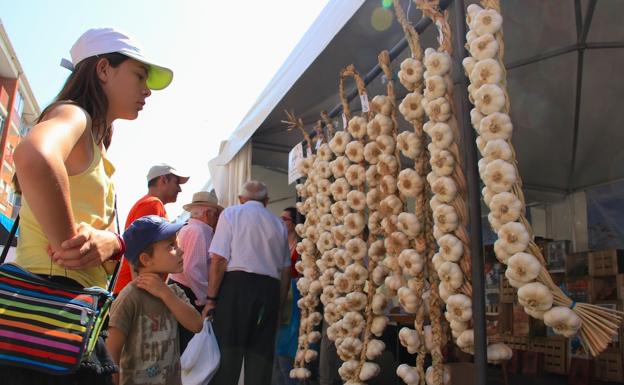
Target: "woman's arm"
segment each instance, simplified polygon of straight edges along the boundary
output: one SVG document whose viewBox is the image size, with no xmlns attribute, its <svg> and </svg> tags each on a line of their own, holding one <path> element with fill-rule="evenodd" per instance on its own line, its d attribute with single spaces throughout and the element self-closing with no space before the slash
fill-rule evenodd
<svg viewBox="0 0 624 385">
<path fill-rule="evenodd" d="M 26 137 L 20 142 L 14 153 L 14 159 L 21 188 L 24 196 L 47 238 L 53 252 L 59 250 L 63 241 L 69 239 L 75 235 L 75 224 L 70 202 L 68 173 L 65 163 L 85 132 L 88 122 L 87 114 L 77 106 L 69 105 L 61 105 L 51 110 L 46 120 L 34 126 Z"/>
</svg>

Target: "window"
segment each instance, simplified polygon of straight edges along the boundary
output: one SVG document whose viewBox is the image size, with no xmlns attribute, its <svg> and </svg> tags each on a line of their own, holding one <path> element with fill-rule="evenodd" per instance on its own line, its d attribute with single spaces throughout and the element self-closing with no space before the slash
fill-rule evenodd
<svg viewBox="0 0 624 385">
<path fill-rule="evenodd" d="M 4 129 L 4 123 L 6 119 L 6 117 L 1 114 L 0 115 L 0 136 L 1 136 Z"/>
<path fill-rule="evenodd" d="M 19 90 L 16 94 L 16 99 L 14 103 L 14 108 L 17 112 L 19 117 L 21 117 L 23 112 L 24 106 L 24 100 L 22 95 L 20 91 Z"/>
</svg>

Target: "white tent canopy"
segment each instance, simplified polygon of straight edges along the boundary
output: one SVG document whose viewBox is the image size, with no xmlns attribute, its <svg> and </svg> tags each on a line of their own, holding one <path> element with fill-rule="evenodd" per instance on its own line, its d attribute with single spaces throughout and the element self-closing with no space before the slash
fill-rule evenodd
<svg viewBox="0 0 624 385">
<path fill-rule="evenodd" d="M 619 28 L 618 16 L 624 14 L 624 2 L 613 0 L 544 1 L 540 0 L 504 0 L 502 4 L 506 49 L 505 55 L 515 131 L 513 139 L 528 201 L 539 202 L 555 200 L 573 192 L 624 178 L 624 130 L 620 128 L 624 122 L 624 110 L 621 106 L 624 95 L 624 83 L 619 73 L 624 64 L 624 29 Z M 385 30 L 375 29 L 373 20 L 385 15 L 379 0 L 355 1 L 331 0 L 266 88 L 231 137 L 225 142 L 219 155 L 209 163 L 215 187 L 219 193 L 226 177 L 217 168 L 226 166 L 251 138 L 251 164 L 285 172 L 287 167 L 287 153 L 301 138 L 297 132 L 286 132 L 283 122 L 285 109 L 292 110 L 310 126 L 316 124 L 321 110 L 331 110 L 339 101 L 337 93 L 339 71 L 352 62 L 363 75 L 376 64 L 378 52 L 393 47 L 404 35 L 396 20 Z M 435 28 L 428 28 L 421 37 L 422 46 L 435 46 Z M 381 79 L 377 78 L 367 87 L 370 97 L 385 91 Z M 408 16 L 415 24 L 422 16 L 413 5 Z M 402 59 L 408 54 L 407 49 L 393 64 L 395 71 Z M 460 76 L 461 64 L 455 62 L 455 77 Z M 359 109 L 359 103 L 354 102 L 352 108 Z M 406 9 L 409 2 L 401 1 Z"/>
</svg>

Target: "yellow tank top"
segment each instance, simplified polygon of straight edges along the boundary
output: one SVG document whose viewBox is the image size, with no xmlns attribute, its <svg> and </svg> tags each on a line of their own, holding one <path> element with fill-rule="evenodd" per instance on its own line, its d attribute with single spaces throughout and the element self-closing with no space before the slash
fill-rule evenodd
<svg viewBox="0 0 624 385">
<path fill-rule="evenodd" d="M 108 229 L 114 218 L 114 188 L 111 177 L 115 170 L 114 166 L 103 156 L 98 146 L 94 143 L 94 154 L 93 159 L 88 169 L 77 175 L 69 176 L 69 185 L 72 210 L 76 224 L 85 223 L 97 229 L 103 230 Z M 69 270 L 52 263 L 47 251 L 48 241 L 39 224 L 29 206 L 27 200 L 23 198 L 23 203 L 20 213 L 20 233 L 16 253 L 16 263 L 31 272 L 37 274 L 65 276 L 76 281 L 85 287 L 97 286 L 105 288 L 107 284 L 107 274 L 102 266 L 80 270 Z"/>
</svg>

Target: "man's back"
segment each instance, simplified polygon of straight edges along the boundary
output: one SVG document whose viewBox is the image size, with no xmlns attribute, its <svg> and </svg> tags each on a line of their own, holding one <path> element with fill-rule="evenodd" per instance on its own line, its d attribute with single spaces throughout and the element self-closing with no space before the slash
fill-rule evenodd
<svg viewBox="0 0 624 385">
<path fill-rule="evenodd" d="M 224 257 L 228 262 L 227 271 L 243 271 L 270 276 L 280 280 L 280 270 L 290 265 L 289 254 L 286 229 L 281 220 L 265 208 L 261 202 L 249 201 L 244 204 L 233 206 L 225 209 L 221 216 L 209 251 Z"/>
</svg>

